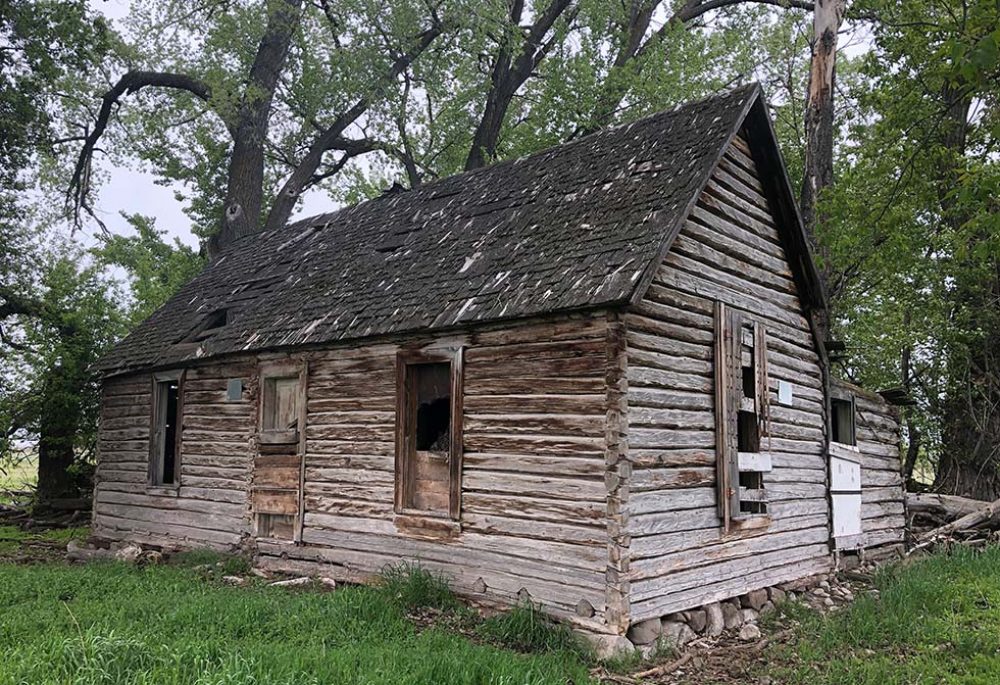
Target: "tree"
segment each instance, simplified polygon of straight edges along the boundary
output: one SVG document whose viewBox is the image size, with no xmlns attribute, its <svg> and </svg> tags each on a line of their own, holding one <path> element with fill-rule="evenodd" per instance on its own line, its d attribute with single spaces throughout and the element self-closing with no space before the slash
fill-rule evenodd
<svg viewBox="0 0 1000 685">
<path fill-rule="evenodd" d="M 921 448 L 936 461 L 935 487 L 943 491 L 991 500 L 1000 492 L 1000 389 L 996 353 L 1000 346 L 1000 234 L 995 201 L 1000 184 L 997 160 L 998 46 L 1000 22 L 995 2 L 896 3 L 858 0 L 853 11 L 871 23 L 874 46 L 862 65 L 865 78 L 853 94 L 858 111 L 841 157 L 840 180 L 820 208 L 829 219 L 822 236 L 844 281 L 836 324 L 854 343 L 857 372 L 901 384 L 912 392 L 919 406 L 906 415 L 910 445 L 906 466 L 912 470 Z"/>
</svg>

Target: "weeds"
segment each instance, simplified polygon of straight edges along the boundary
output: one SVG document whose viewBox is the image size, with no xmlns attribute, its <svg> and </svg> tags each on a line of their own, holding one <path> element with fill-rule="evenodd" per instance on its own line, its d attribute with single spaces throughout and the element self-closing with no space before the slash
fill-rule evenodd
<svg viewBox="0 0 1000 685">
<path fill-rule="evenodd" d="M 404 562 L 399 564 L 385 567 L 380 574 L 380 588 L 395 602 L 408 611 L 427 609 L 446 611 L 458 609 L 461 605 L 443 576 L 431 572 L 418 565 Z"/>
<path fill-rule="evenodd" d="M 524 652 L 561 652 L 572 653 L 581 658 L 587 657 L 587 649 L 581 638 L 572 632 L 568 626 L 554 622 L 543 613 L 539 607 L 530 602 L 522 602 L 509 611 L 487 618 L 476 628 L 476 634 L 484 640 L 509 649 Z"/>
</svg>

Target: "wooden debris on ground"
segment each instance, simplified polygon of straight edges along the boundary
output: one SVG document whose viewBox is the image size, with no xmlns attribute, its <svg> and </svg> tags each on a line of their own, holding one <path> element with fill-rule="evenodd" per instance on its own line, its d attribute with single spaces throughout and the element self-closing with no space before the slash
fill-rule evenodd
<svg viewBox="0 0 1000 685">
<path fill-rule="evenodd" d="M 1000 499 L 988 502 L 953 496 L 923 493 L 907 495 L 907 504 L 910 509 L 915 543 L 909 551 L 909 555 L 944 544 L 961 544 L 973 547 L 980 547 L 1000 537 Z"/>
</svg>

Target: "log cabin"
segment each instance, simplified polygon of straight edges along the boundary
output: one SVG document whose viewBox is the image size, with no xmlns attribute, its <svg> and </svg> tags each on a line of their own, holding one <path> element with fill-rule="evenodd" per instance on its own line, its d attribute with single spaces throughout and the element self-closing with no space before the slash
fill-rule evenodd
<svg viewBox="0 0 1000 685">
<path fill-rule="evenodd" d="M 461 174 L 243 239 L 220 255 L 101 361 L 102 401 L 93 526 L 97 537 L 172 548 L 203 547 L 246 551 L 264 568 L 365 582 L 386 566 L 410 561 L 442 574 L 462 593 L 502 603 L 529 600 L 583 630 L 622 636 L 634 624 L 827 571 L 844 555 L 902 543 L 904 526 L 898 419 L 880 396 L 835 380 L 815 320 L 826 304 L 761 90 L 753 84 L 522 158 Z"/>
</svg>

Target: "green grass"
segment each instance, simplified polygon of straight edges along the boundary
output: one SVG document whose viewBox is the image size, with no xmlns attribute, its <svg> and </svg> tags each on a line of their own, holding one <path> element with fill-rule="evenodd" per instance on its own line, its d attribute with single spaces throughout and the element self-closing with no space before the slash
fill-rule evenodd
<svg viewBox="0 0 1000 685">
<path fill-rule="evenodd" d="M 562 652 L 578 654 L 581 659 L 587 658 L 587 649 L 582 640 L 565 625 L 555 623 L 546 616 L 533 603 L 522 603 L 507 612 L 498 614 L 487 619 L 477 626 L 476 634 L 486 640 L 510 649 L 526 652 Z"/>
<path fill-rule="evenodd" d="M 556 650 L 526 655 L 487 644 L 480 644 L 438 627 L 418 628 L 407 616 L 407 607 L 419 597 L 442 600 L 420 573 L 409 571 L 382 587 L 342 587 L 333 592 L 307 592 L 268 587 L 261 582 L 239 588 L 206 581 L 195 567 L 211 561 L 196 556 L 163 566 L 135 567 L 110 562 L 80 566 L 43 564 L 27 567 L 0 564 L 0 641 L 0 684 L 217 685 L 342 683 L 407 685 L 464 683 L 507 685 L 588 683 L 587 665 L 575 652 Z M 424 587 L 418 593 L 409 584 Z"/>
<path fill-rule="evenodd" d="M 885 568 L 875 579 L 881 598 L 861 597 L 848 610 L 825 617 L 796 609 L 799 637 L 795 644 L 773 654 L 764 672 L 779 683 L 902 685 L 929 683 L 984 685 L 1000 682 L 1000 547 L 992 547 L 978 553 L 961 547 L 949 554 L 940 554 L 909 564 Z"/>
<path fill-rule="evenodd" d="M 33 489 L 37 481 L 37 460 L 33 457 L 26 457 L 15 462 L 17 463 L 5 463 L 0 466 L 0 498 L 4 492 L 12 490 L 16 491 Z"/>
<path fill-rule="evenodd" d="M 16 526 L 0 525 L 0 554 L 12 554 L 27 543 L 36 542 L 46 542 L 63 547 L 72 539 L 85 538 L 89 533 L 89 529 L 85 527 L 58 529 L 48 530 L 36 533 L 23 531 Z"/>
</svg>

